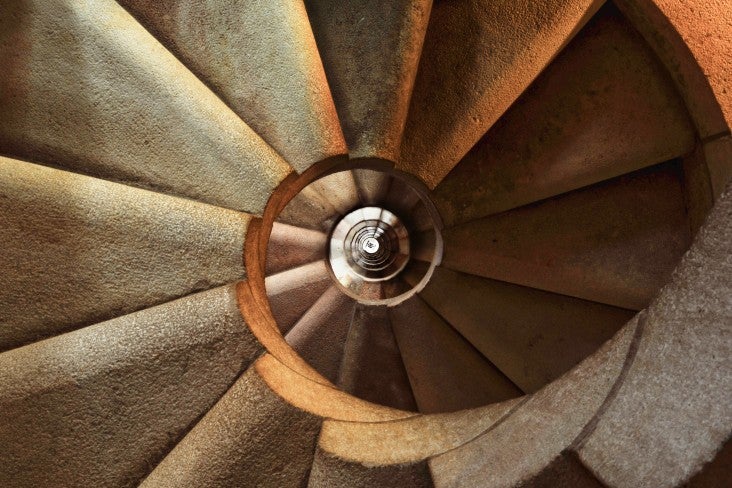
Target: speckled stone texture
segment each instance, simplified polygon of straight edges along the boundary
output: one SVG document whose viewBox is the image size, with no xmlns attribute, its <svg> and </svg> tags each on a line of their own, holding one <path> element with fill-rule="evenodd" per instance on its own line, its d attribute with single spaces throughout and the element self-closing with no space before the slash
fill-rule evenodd
<svg viewBox="0 0 732 488">
<path fill-rule="evenodd" d="M 4 154 L 64 167 L 92 175 L 175 194 L 255 214 L 261 212 L 272 190 L 291 170 L 285 161 L 194 75 L 144 29 L 138 22 L 113 0 L 92 0 L 87 2 L 28 0 L 5 5 L 0 23 L 0 56 L 4 67 L 0 74 L 0 151 Z"/>
<path fill-rule="evenodd" d="M 203 486 L 227 488 L 236 486 L 247 487 L 251 486 L 279 488 L 305 486 L 309 475 L 321 421 L 318 417 L 300 410 L 288 404 L 270 390 L 258 375 L 255 369 L 251 367 L 234 385 L 149 476 L 141 486 L 146 488 L 159 487 Z"/>
<path fill-rule="evenodd" d="M 32 164 L 0 157 L 0 311 L 0 351 L 55 334 L 118 316 L 194 292 L 233 282 L 244 277 L 242 250 L 249 219 L 248 215 L 182 199 Z"/>
<path fill-rule="evenodd" d="M 324 233 L 274 222 L 268 246 L 265 272 L 267 276 L 326 258 L 327 237 Z"/>
<path fill-rule="evenodd" d="M 354 488 L 372 488 L 376 487 L 391 488 L 429 488 L 433 486 L 428 467 L 426 461 L 411 464 L 369 467 L 361 464 L 345 462 L 319 449 L 316 452 L 309 480 L 308 487 L 317 488 L 343 487 Z"/>
<path fill-rule="evenodd" d="M 300 173 L 319 160 L 348 152 L 322 65 L 302 1 L 280 0 L 228 0 L 197 2 L 166 0 L 153 2 L 138 0 L 121 0 L 122 4 L 204 81 L 251 127 Z"/>
<path fill-rule="evenodd" d="M 691 249 L 675 272 L 672 280 L 647 310 L 644 333 L 639 342 L 637 355 L 616 395 L 599 418 L 595 429 L 582 441 L 577 450 L 581 459 L 605 484 L 615 487 L 647 486 L 670 487 L 682 483 L 713 458 L 716 452 L 731 435 L 732 409 L 728 395 L 732 388 L 732 188 L 728 187 L 726 193 L 719 199 Z"/>
<path fill-rule="evenodd" d="M 232 384 L 236 378 L 263 350 L 243 322 L 237 307 L 234 287 L 228 286 L 204 292 L 0 354 L 0 485 L 8 487 L 55 486 L 135 486 Z"/>
<path fill-rule="evenodd" d="M 425 32 L 430 14 L 431 0 L 306 0 L 307 9 L 349 148 L 351 157 L 377 157 L 394 161 L 398 160 L 400 143 Z"/>
<path fill-rule="evenodd" d="M 454 0 L 434 3 L 406 123 L 398 168 L 417 175 L 433 189 L 485 132 L 507 109 L 603 2 L 595 0 L 552 0 L 540 2 L 525 0 Z"/>
<path fill-rule="evenodd" d="M 686 154 L 694 147 L 694 129 L 671 79 L 644 40 L 610 3 L 586 26 L 493 127 L 478 142 L 436 189 L 435 201 L 447 225 L 458 223 L 500 212 L 585 186 Z"/>
</svg>

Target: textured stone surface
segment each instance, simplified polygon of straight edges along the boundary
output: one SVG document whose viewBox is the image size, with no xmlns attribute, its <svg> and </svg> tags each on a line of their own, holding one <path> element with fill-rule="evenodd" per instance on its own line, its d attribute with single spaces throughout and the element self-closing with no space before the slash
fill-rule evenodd
<svg viewBox="0 0 732 488">
<path fill-rule="evenodd" d="M 709 171 L 712 188 L 715 198 L 719 197 L 728 182 L 732 180 L 732 137 L 726 136 L 706 143 L 703 150 Z"/>
<path fill-rule="evenodd" d="M 340 171 L 325 176 L 311 183 L 310 188 L 322 195 L 333 207 L 336 211 L 343 215 L 348 213 L 360 204 L 360 199 L 358 190 L 353 175 L 351 171 Z"/>
<path fill-rule="evenodd" d="M 722 486 L 732 478 L 732 444 L 728 438 L 723 448 L 716 454 L 714 459 L 702 467 L 702 469 L 693 476 L 685 486 L 687 488 L 714 488 Z"/>
<path fill-rule="evenodd" d="M 686 154 L 693 149 L 694 131 L 682 101 L 668 75 L 644 41 L 612 6 L 608 5 L 591 21 L 494 126 L 470 151 L 436 189 L 435 200 L 446 223 L 453 224 L 496 213 L 591 184 Z"/>
<path fill-rule="evenodd" d="M 0 350 L 8 348 L 161 303 L 183 295 L 241 279 L 244 275 L 242 252 L 249 216 L 240 213 L 165 195 L 19 161 L 0 157 L 0 311 Z"/>
<path fill-rule="evenodd" d="M 313 488 L 326 487 L 371 488 L 375 487 L 394 488 L 427 488 L 433 486 L 428 467 L 425 461 L 412 464 L 368 467 L 358 463 L 349 463 L 328 454 L 317 448 L 308 485 Z"/>
<path fill-rule="evenodd" d="M 451 269 L 635 310 L 645 307 L 667 281 L 691 241 L 687 206 L 682 188 L 683 176 L 676 162 L 651 168 L 503 213 L 464 224 L 444 231 L 445 250 L 442 264 Z"/>
<path fill-rule="evenodd" d="M 224 0 L 193 3 L 181 0 L 166 0 L 154 2 L 139 0 L 121 0 L 122 4 L 147 27 L 195 73 L 203 80 L 255 131 L 274 148 L 300 173 L 322 159 L 347 152 L 337 115 L 304 6 L 301 1 L 275 0 Z"/>
<path fill-rule="evenodd" d="M 227 286 L 204 292 L 0 354 L 0 486 L 135 486 L 202 415 L 209 409 L 262 350 L 241 319 L 233 287 Z"/>
<path fill-rule="evenodd" d="M 438 267 L 430 282 L 420 296 L 524 392 L 533 392 L 560 376 L 596 350 L 633 316 L 635 312 L 460 273 Z"/>
<path fill-rule="evenodd" d="M 272 190 L 292 170 L 279 156 L 210 90 L 157 41 L 130 15 L 113 0 L 94 0 L 90 2 L 26 0 L 5 6 L 0 24 L 0 56 L 4 66 L 0 78 L 0 151 L 6 154 L 72 169 L 76 171 L 188 197 L 251 213 L 261 212 Z"/>
<path fill-rule="evenodd" d="M 517 486 L 521 488 L 550 488 L 561 487 L 584 488 L 606 488 L 577 458 L 573 452 L 562 453 L 563 454 L 556 458 L 537 475 L 521 483 Z"/>
<path fill-rule="evenodd" d="M 315 449 L 317 435 L 320 427 L 321 420 L 288 404 L 270 390 L 258 375 L 255 369 L 251 367 L 229 390 L 221 399 L 147 478 L 141 486 L 148 488 L 155 487 L 206 486 L 213 487 L 250 486 L 279 488 L 302 486 L 306 484 Z"/>
<path fill-rule="evenodd" d="M 297 193 L 281 212 L 277 219 L 278 221 L 292 225 L 322 231 L 329 230 L 328 226 L 323 224 L 336 217 L 339 212 L 325 198 L 312 188 L 306 187 L 301 192 Z"/>
<path fill-rule="evenodd" d="M 324 259 L 326 253 L 327 237 L 324 233 L 274 222 L 267 251 L 266 272 L 267 276 L 313 262 Z"/>
<path fill-rule="evenodd" d="M 484 487 L 514 487 L 533 479 L 555 460 L 575 440 L 603 403 L 622 370 L 638 322 L 634 319 L 615 337 L 603 346 L 599 351 L 561 378 L 535 394 L 503 421 L 480 436 L 458 448 L 432 458 L 430 464 L 435 485 L 441 487 L 479 486 Z"/>
<path fill-rule="evenodd" d="M 588 0 L 553 0 L 541 2 L 526 0 L 455 0 L 447 2 L 438 2 L 433 6 L 407 120 L 398 168 L 417 175 L 433 189 L 485 132 L 507 109 L 603 2 Z"/>
<path fill-rule="evenodd" d="M 390 183 L 390 179 L 385 172 L 362 169 L 356 169 L 353 173 L 359 193 L 363 205 L 377 205 L 382 202 L 389 188 Z"/>
<path fill-rule="evenodd" d="M 377 157 L 394 161 L 398 159 L 401 139 L 431 6 L 432 0 L 306 0 L 307 8 L 347 142 L 351 157 Z"/>
<path fill-rule="evenodd" d="M 365 306 L 357 304 L 347 337 L 338 382 L 339 387 L 349 393 L 366 400 L 399 409 L 416 411 L 417 407 L 411 389 L 409 381 L 391 325 L 386 307 Z"/>
<path fill-rule="evenodd" d="M 390 318 L 419 410 L 425 413 L 447 412 L 479 406 L 520 396 L 522 392 L 447 323 L 443 320 L 418 297 L 414 297 L 390 310 Z"/>
<path fill-rule="evenodd" d="M 322 260 L 267 277 L 265 282 L 270 308 L 280 330 L 283 334 L 287 333 L 300 318 L 334 282 L 328 273 L 325 261 Z"/>
<path fill-rule="evenodd" d="M 355 301 L 342 293 L 334 284 L 319 298 L 285 336 L 286 340 L 300 356 L 322 375 L 334 384 L 337 380 L 347 335 L 353 316 Z"/>
<path fill-rule="evenodd" d="M 678 486 L 710 460 L 731 435 L 732 409 L 729 400 L 732 381 L 732 188 L 728 187 L 726 193 L 720 198 L 689 252 L 669 283 L 648 309 L 645 330 L 638 347 L 638 354 L 617 394 L 599 420 L 595 429 L 577 449 L 581 458 L 605 484 L 616 487 L 645 486 Z"/>
</svg>

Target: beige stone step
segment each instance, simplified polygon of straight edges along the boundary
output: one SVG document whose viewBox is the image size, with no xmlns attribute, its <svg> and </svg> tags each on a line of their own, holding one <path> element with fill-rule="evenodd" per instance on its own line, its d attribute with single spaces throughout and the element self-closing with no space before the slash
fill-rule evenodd
<svg viewBox="0 0 732 488">
<path fill-rule="evenodd" d="M 327 223 L 332 221 L 337 217 L 339 213 L 327 199 L 314 189 L 309 187 L 305 187 L 288 202 L 277 217 L 277 221 L 283 223 L 299 227 L 320 231 L 325 231 L 329 230 Z"/>
<path fill-rule="evenodd" d="M 424 413 L 432 413 L 452 411 L 479 406 L 520 396 L 523 392 L 418 297 L 413 297 L 399 306 L 389 309 L 392 326 L 410 381 L 419 410 Z"/>
<path fill-rule="evenodd" d="M 0 74 L 0 91 L 6 94 L 0 101 L 0 150 L 3 154 L 62 167 L 88 174 L 187 197 L 249 213 L 260 213 L 273 189 L 291 170 L 284 160 L 220 99 L 114 0 L 94 0 L 87 2 L 53 2 L 33 0 L 6 6 L 0 21 L 0 31 L 3 35 L 0 53 L 4 68 Z"/>
<path fill-rule="evenodd" d="M 354 312 L 355 301 L 344 294 L 334 284 L 321 295 L 290 330 L 284 338 L 300 356 L 322 375 L 334 384 L 337 380 L 347 336 Z"/>
<path fill-rule="evenodd" d="M 295 268 L 269 276 L 265 280 L 265 285 L 270 307 L 274 318 L 281 332 L 285 335 L 302 316 L 333 283 L 327 269 L 327 265 L 323 259 Z"/>
<path fill-rule="evenodd" d="M 344 215 L 360 205 L 360 198 L 354 177 L 351 171 L 340 171 L 325 176 L 311 183 L 310 188 L 324 197 L 333 207 L 339 214 Z"/>
<path fill-rule="evenodd" d="M 593 352 L 614 334 L 634 315 L 632 311 L 452 271 L 441 267 L 436 269 L 432 279 L 420 296 L 489 360 L 525 392 L 534 392 L 563 374 Z"/>
<path fill-rule="evenodd" d="M 678 163 L 672 162 L 637 172 L 533 204 L 448 229 L 443 232 L 445 247 L 442 265 L 455 270 L 635 310 L 645 307 L 670 277 L 673 270 L 690 244 L 690 226 L 683 190 L 683 177 Z"/>
<path fill-rule="evenodd" d="M 357 169 L 352 171 L 361 199 L 361 203 L 365 206 L 379 206 L 383 201 L 389 188 L 391 179 L 385 172 L 362 169 Z"/>
<path fill-rule="evenodd" d="M 246 275 L 241 257 L 250 216 L 240 213 L 132 187 L 7 158 L 0 157 L 0 310 L 0 350 L 9 348 L 164 302 L 191 293 L 242 279 Z"/>
<path fill-rule="evenodd" d="M 241 319 L 233 285 L 207 291 L 0 354 L 0 443 L 3 453 L 0 462 L 0 486 L 136 486 L 200 417 L 223 395 L 237 377 L 263 350 Z"/>
<path fill-rule="evenodd" d="M 321 419 L 287 403 L 269 389 L 253 367 L 249 369 L 229 390 L 143 482 L 142 487 L 204 486 L 215 487 L 253 486 L 274 488 L 306 486 L 315 450 Z"/>
<path fill-rule="evenodd" d="M 435 191 L 435 201 L 448 225 L 493 214 L 585 186 L 689 153 L 694 146 L 694 130 L 683 103 L 667 73 L 643 39 L 612 6 L 608 5 L 587 25 L 516 103 L 467 154 Z"/>
<path fill-rule="evenodd" d="M 372 402 L 403 410 L 416 411 L 417 407 L 411 389 L 409 381 L 392 328 L 386 307 L 356 305 L 353 319 L 348 333 L 339 375 L 338 386 L 345 391 L 358 397 Z"/>
<path fill-rule="evenodd" d="M 327 236 L 323 233 L 308 229 L 275 222 L 272 228 L 268 247 L 265 272 L 268 276 L 316 261 L 323 260 L 326 256 Z"/>
<path fill-rule="evenodd" d="M 398 160 L 400 143 L 431 5 L 432 0 L 401 0 L 396 2 L 381 0 L 305 0 L 315 36 L 348 145 L 351 157 L 376 157 L 394 161 Z"/>
<path fill-rule="evenodd" d="M 485 0 L 461 0 L 435 4 L 425 41 L 419 73 L 416 81 L 402 148 L 400 168 L 418 175 L 431 187 L 435 187 L 510 107 L 604 2 L 587 0 L 535 2 L 524 0 L 517 2 L 497 2 Z M 576 137 L 573 115 L 578 113 L 578 102 L 587 104 L 593 117 L 605 119 L 601 112 L 605 107 L 592 108 L 607 86 L 599 85 L 600 92 L 593 95 L 593 86 L 583 100 L 578 97 L 565 100 L 558 96 L 556 87 L 550 88 L 549 99 L 540 100 L 548 104 L 556 103 L 558 125 L 542 126 L 535 106 L 526 112 L 527 118 L 516 126 L 538 143 L 566 127 L 571 128 L 571 136 Z M 600 49 L 596 57 L 599 67 L 570 67 L 558 85 L 570 81 L 583 90 L 585 77 L 606 65 Z M 620 144 L 617 136 L 611 136 L 607 131 L 619 130 L 617 126 L 608 127 L 598 124 L 596 130 L 577 140 L 579 144 L 596 144 L 606 137 L 611 137 L 611 144 Z M 521 149 L 519 163 L 528 160 L 538 148 L 531 146 Z M 620 64 L 620 71 L 625 75 L 632 76 L 626 69 L 626 64 Z M 490 137 L 491 141 L 507 142 L 512 139 Z M 520 134 L 510 133 L 512 137 L 522 138 Z M 548 177 L 543 172 L 540 182 Z"/>
</svg>

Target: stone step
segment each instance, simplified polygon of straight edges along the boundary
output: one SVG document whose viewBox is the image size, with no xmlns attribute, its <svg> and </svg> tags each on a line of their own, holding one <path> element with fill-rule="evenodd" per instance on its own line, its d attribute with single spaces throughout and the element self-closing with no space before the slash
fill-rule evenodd
<svg viewBox="0 0 732 488">
<path fill-rule="evenodd" d="M 393 161 L 398 160 L 401 138 L 430 11 L 432 0 L 405 0 L 397 2 L 385 0 L 305 0 L 306 6 L 346 139 L 351 157 L 376 157 Z"/>
<path fill-rule="evenodd" d="M 635 310 L 643 309 L 669 279 L 673 270 L 690 244 L 690 223 L 687 213 L 683 187 L 683 177 L 678 162 L 671 162 L 643 170 L 543 201 L 454 227 L 443 232 L 444 246 L 443 265 L 455 270 Z"/>
<path fill-rule="evenodd" d="M 0 350 L 12 348 L 46 337 L 135 311 L 185 295 L 242 279 L 245 275 L 242 257 L 249 216 L 242 213 L 12 159 L 0 157 L 0 244 L 3 250 L 0 260 L 0 309 L 4 311 L 0 319 Z"/>
<path fill-rule="evenodd" d="M 308 229 L 275 222 L 273 225 L 268 247 L 265 272 L 268 277 L 277 273 L 313 262 L 323 260 L 326 256 L 327 236 L 323 233 Z"/>
<path fill-rule="evenodd" d="M 567 0 L 498 2 L 491 0 L 455 0 L 447 2 L 434 2 L 405 129 L 398 168 L 418 176 L 433 189 L 511 105 L 569 40 L 604 2 L 597 0 Z"/>
<path fill-rule="evenodd" d="M 478 350 L 526 393 L 534 392 L 564 374 L 608 340 L 634 315 L 632 311 L 452 271 L 441 267 L 436 269 L 432 279 L 420 296 Z"/>
<path fill-rule="evenodd" d="M 358 304 L 356 308 L 347 338 L 338 381 L 338 387 L 347 392 L 365 400 L 403 410 L 416 411 L 417 407 L 411 389 L 409 381 L 392 328 L 386 307 L 365 306 Z"/>
<path fill-rule="evenodd" d="M 384 199 L 389 188 L 391 178 L 384 172 L 365 169 L 355 169 L 353 173 L 361 200 L 362 205 L 367 206 L 378 206 L 383 203 Z"/>
<path fill-rule="evenodd" d="M 642 38 L 612 5 L 608 3 L 492 128 L 467 154 L 435 191 L 435 202 L 448 226 L 511 209 L 690 153 L 694 146 L 694 130 L 683 103 L 666 71 Z"/>
<path fill-rule="evenodd" d="M 255 214 L 261 213 L 272 191 L 291 171 L 289 165 L 218 97 L 114 0 L 63 3 L 36 0 L 10 6 L 4 12 L 0 31 L 6 33 L 0 51 L 5 67 L 0 75 L 0 85 L 5 95 L 0 102 L 0 151 L 5 154 L 198 200 Z"/>
<path fill-rule="evenodd" d="M 0 463 L 0 486 L 136 486 L 188 430 L 226 391 L 239 375 L 263 350 L 240 317 L 233 285 L 204 292 L 12 350 L 0 355 L 0 441 L 3 453 Z"/>
<path fill-rule="evenodd" d="M 419 410 L 424 413 L 448 412 L 475 407 L 520 396 L 523 392 L 418 297 L 413 297 L 400 305 L 388 310 L 393 329 Z"/>
</svg>

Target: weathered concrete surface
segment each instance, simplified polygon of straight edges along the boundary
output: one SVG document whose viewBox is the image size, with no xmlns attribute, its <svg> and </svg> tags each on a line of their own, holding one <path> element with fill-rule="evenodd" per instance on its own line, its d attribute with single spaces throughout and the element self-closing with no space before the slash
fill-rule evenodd
<svg viewBox="0 0 732 488">
<path fill-rule="evenodd" d="M 355 157 L 376 157 L 394 161 L 398 159 L 402 135 L 425 32 L 429 18 L 432 0 L 329 0 L 306 0 L 308 12 L 348 145 L 350 156 Z"/>
<path fill-rule="evenodd" d="M 285 339 L 299 355 L 317 371 L 331 382 L 336 383 L 348 332 L 353 316 L 355 301 L 341 292 L 336 286 L 332 285 L 310 308 L 290 330 L 285 336 Z"/>
<path fill-rule="evenodd" d="M 267 277 L 265 281 L 265 285 L 272 314 L 282 334 L 286 334 L 301 317 L 333 283 L 332 279 L 328 273 L 326 262 L 322 260 Z"/>
<path fill-rule="evenodd" d="M 404 410 L 416 411 L 417 407 L 409 381 L 391 325 L 386 307 L 364 306 L 357 303 L 346 341 L 338 379 L 338 386 L 345 391 L 358 397 L 372 402 Z"/>
<path fill-rule="evenodd" d="M 443 265 L 451 269 L 634 310 L 639 310 L 648 305 L 661 287 L 666 283 L 691 242 L 690 225 L 683 188 L 683 176 L 677 163 L 670 163 L 643 170 L 540 202 L 454 227 L 443 232 L 445 246 Z"/>
<path fill-rule="evenodd" d="M 273 189 L 291 170 L 282 158 L 118 4 L 111 0 L 94 0 L 89 2 L 25 0 L 5 5 L 0 23 L 0 56 L 4 67 L 0 75 L 0 151 L 6 154 L 71 169 L 91 175 L 175 194 L 250 213 L 260 213 Z"/>
<path fill-rule="evenodd" d="M 601 406 L 622 370 L 637 326 L 637 320 L 633 320 L 623 330 L 596 353 L 561 378 L 535 394 L 506 418 L 482 435 L 458 448 L 432 458 L 430 464 L 435 485 L 441 487 L 462 487 L 466 486 L 495 487 L 515 487 L 533 479 L 558 458 L 564 450 L 568 448 Z"/>
<path fill-rule="evenodd" d="M 236 212 L 85 176 L 0 157 L 0 311 L 0 350 L 6 349 L 173 299 L 187 294 L 238 280 L 245 276 L 241 254 L 250 216 Z"/>
<path fill-rule="evenodd" d="M 447 2 L 438 2 L 433 6 L 405 129 L 398 168 L 416 175 L 433 189 L 475 143 L 498 119 L 552 59 L 561 48 L 590 17 L 603 2 L 590 0 L 554 0 L 539 2 L 524 0 L 456 0 Z"/>
<path fill-rule="evenodd" d="M 274 148 L 300 173 L 314 163 L 329 157 L 346 153 L 347 149 L 304 5 L 301 1 L 275 0 L 258 1 L 238 0 L 195 2 L 168 0 L 153 2 L 138 0 L 120 0 L 122 4 L 165 45 L 224 100 L 246 123 Z"/>
<path fill-rule="evenodd" d="M 265 272 L 267 276 L 316 261 L 325 259 L 328 238 L 324 233 L 280 223 L 274 222 L 267 250 L 267 256 Z"/>
<path fill-rule="evenodd" d="M 52 486 L 135 486 L 232 384 L 236 378 L 263 350 L 241 319 L 233 286 L 227 286 L 204 292 L 0 354 L 0 485 L 9 487 Z"/>
<path fill-rule="evenodd" d="M 647 310 L 645 329 L 638 346 L 638 353 L 616 395 L 600 417 L 596 427 L 577 449 L 581 459 L 607 485 L 617 487 L 644 486 L 678 486 L 712 459 L 731 434 L 732 408 L 729 399 L 732 382 L 732 188 L 728 187 L 727 191 L 717 202 L 705 225 L 671 281 Z"/>
<path fill-rule="evenodd" d="M 143 483 L 143 487 L 164 487 L 199 486 L 215 487 L 250 486 L 280 488 L 306 485 L 321 421 L 318 417 L 291 406 L 270 390 L 253 367 L 240 378 L 208 413 L 158 466 Z"/>
<path fill-rule="evenodd" d="M 424 413 L 435 413 L 453 411 L 475 407 L 520 396 L 523 392 L 432 310 L 418 297 L 413 297 L 402 304 L 390 309 L 390 317 L 394 333 L 397 340 L 419 410 Z"/>
<path fill-rule="evenodd" d="M 428 466 L 426 461 L 411 464 L 380 466 L 366 466 L 362 464 L 347 462 L 330 455 L 321 449 L 317 449 L 315 455 L 309 480 L 308 487 L 316 488 L 320 487 L 327 488 L 333 487 L 366 488 L 380 487 L 387 488 L 428 488 L 433 486 Z"/>
<path fill-rule="evenodd" d="M 608 5 L 589 23 L 484 137 L 478 142 L 436 189 L 435 202 L 448 226 L 503 211 L 582 187 L 689 153 L 694 148 L 694 130 L 681 99 L 667 73 L 643 40 L 612 6 Z"/>
<path fill-rule="evenodd" d="M 526 392 L 534 392 L 559 377 L 595 351 L 610 338 L 635 314 L 631 311 L 447 270 L 439 267 L 420 296 L 476 348 L 519 387 Z"/>
</svg>

